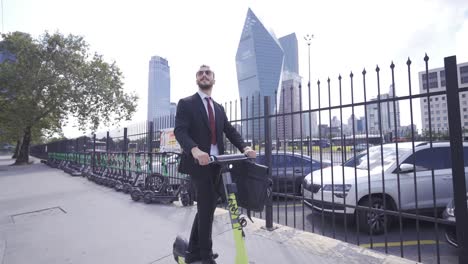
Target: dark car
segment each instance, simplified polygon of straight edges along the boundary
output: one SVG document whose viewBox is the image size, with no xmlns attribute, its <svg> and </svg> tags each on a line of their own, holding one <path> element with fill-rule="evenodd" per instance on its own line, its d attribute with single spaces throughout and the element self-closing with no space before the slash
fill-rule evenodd
<svg viewBox="0 0 468 264">
<path fill-rule="evenodd" d="M 369 148 L 373 146 L 372 144 L 368 144 L 362 143 L 364 144 L 358 144 L 354 146 L 351 146 L 350 150 L 353 151 L 355 150 L 357 153 L 368 149 Z"/>
<path fill-rule="evenodd" d="M 455 222 L 456 224 L 455 211 L 455 207 L 454 200 L 452 200 L 447 206 L 443 214 L 443 218 L 453 223 L 452 225 L 447 225 L 445 228 L 445 235 L 447 242 L 451 245 L 458 248 L 458 244 L 456 234 L 456 229 Z M 468 199 L 468 192 L 467 194 L 467 201 Z"/>
<path fill-rule="evenodd" d="M 317 160 L 313 159 L 309 156 L 298 153 L 286 153 L 272 153 L 272 164 L 271 168 L 273 184 L 273 191 L 275 192 L 301 195 L 301 187 L 304 177 L 312 171 L 318 170 L 322 167 L 323 168 L 331 166 L 331 162 L 325 160 L 321 162 Z M 263 165 L 266 165 L 265 157 L 264 153 L 257 156 L 256 162 Z"/>
</svg>

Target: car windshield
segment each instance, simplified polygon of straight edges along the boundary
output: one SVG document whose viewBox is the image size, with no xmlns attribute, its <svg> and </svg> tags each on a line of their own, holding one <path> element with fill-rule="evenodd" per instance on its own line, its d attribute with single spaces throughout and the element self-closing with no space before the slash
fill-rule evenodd
<svg viewBox="0 0 468 264">
<path fill-rule="evenodd" d="M 356 168 L 361 170 L 380 171 L 382 170 L 382 164 L 384 170 L 388 169 L 391 166 L 396 162 L 396 149 L 394 144 L 390 144 L 388 145 L 383 145 L 383 149 L 381 146 L 374 146 L 369 148 L 369 153 L 365 150 L 356 155 L 356 157 L 350 159 L 343 164 L 347 167 L 352 167 L 356 166 Z M 412 150 L 404 148 L 399 148 L 399 160 L 401 161 L 402 157 L 406 154 Z M 381 160 L 383 155 L 383 161 Z"/>
</svg>

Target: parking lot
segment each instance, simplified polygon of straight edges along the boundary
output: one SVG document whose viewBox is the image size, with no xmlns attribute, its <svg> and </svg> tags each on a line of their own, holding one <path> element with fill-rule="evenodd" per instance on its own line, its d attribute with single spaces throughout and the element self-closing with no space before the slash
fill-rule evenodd
<svg viewBox="0 0 468 264">
<path fill-rule="evenodd" d="M 275 199 L 273 207 L 273 219 L 277 223 L 338 239 L 367 248 L 371 248 L 377 251 L 390 254 L 425 263 L 458 263 L 458 251 L 446 241 L 444 224 L 435 222 L 434 217 L 431 221 L 419 220 L 414 220 L 420 216 L 414 214 L 412 219 L 403 217 L 401 219 L 396 218 L 391 227 L 379 235 L 370 235 L 362 230 L 362 225 L 359 230 L 353 215 L 349 215 L 345 218 L 343 214 L 313 210 L 302 203 L 301 197 L 287 199 L 283 198 Z M 415 193 L 414 181 L 417 181 L 419 207 L 424 203 L 427 209 L 421 216 L 430 216 L 426 213 L 433 210 L 433 201 L 437 203 L 437 208 L 445 208 L 453 193 L 451 164 L 448 143 L 434 142 L 434 149 L 427 144 L 421 143 L 416 144 L 417 155 L 413 153 L 411 143 L 400 143 L 398 148 L 409 147 L 406 156 L 400 153 L 408 162 L 414 154 L 414 161 L 418 168 L 413 174 L 413 165 L 409 166 L 409 174 L 401 173 L 397 187 L 396 180 L 391 182 L 391 177 L 395 176 L 394 169 L 389 166 L 392 172 L 385 172 L 385 180 L 388 194 L 393 183 L 395 188 L 402 196 L 406 196 L 406 204 L 414 207 Z M 350 151 L 343 152 L 324 148 L 321 153 L 314 149 L 310 156 L 314 159 L 324 162 L 332 161 L 334 166 L 340 166 L 343 160 L 347 160 L 354 156 L 354 152 Z M 372 175 L 367 176 L 367 166 L 365 170 L 366 178 L 372 179 L 373 186 L 378 185 L 377 180 L 382 179 L 384 169 L 378 170 Z M 378 145 L 378 155 L 369 154 L 371 163 L 384 164 L 387 160 L 380 162 L 381 151 Z M 342 176 L 334 172 L 335 184 L 340 184 Z M 358 184 L 358 189 L 365 189 L 370 182 L 366 181 Z M 353 171 L 347 171 L 346 176 L 355 174 L 353 167 Z M 320 185 L 320 176 L 313 182 Z M 318 194 L 314 199 L 325 199 Z M 301 151 L 294 151 L 296 155 L 301 156 Z M 351 192 L 354 187 L 354 175 L 353 178 Z M 367 165 L 363 157 L 361 163 Z M 382 188 L 380 184 L 378 188 L 382 193 Z M 312 197 L 308 191 L 306 197 Z M 433 191 L 437 198 L 433 200 Z M 324 181 L 323 185 L 331 183 Z M 280 174 L 284 169 L 279 168 Z M 356 173 L 361 174 L 359 168 Z M 441 213 L 437 221 L 441 220 Z M 331 199 L 329 193 L 327 199 Z M 335 202 L 341 199 L 335 198 Z M 405 161 L 400 159 L 400 163 Z M 341 172 L 341 168 L 336 171 Z"/>
</svg>

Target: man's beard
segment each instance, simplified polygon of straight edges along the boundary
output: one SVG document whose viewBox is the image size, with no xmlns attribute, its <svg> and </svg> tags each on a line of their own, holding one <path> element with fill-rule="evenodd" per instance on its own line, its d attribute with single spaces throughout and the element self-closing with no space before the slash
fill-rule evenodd
<svg viewBox="0 0 468 264">
<path fill-rule="evenodd" d="M 198 85 L 201 90 L 209 90 L 214 86 L 211 84 L 203 84 L 199 82 Z"/>
</svg>

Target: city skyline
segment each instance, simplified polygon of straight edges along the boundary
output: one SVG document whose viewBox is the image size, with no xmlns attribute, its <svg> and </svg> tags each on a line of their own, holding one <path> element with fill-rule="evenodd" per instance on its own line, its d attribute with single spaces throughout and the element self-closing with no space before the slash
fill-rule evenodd
<svg viewBox="0 0 468 264">
<path fill-rule="evenodd" d="M 351 70 L 355 75 L 355 101 L 362 100 L 362 69 L 368 70 L 369 98 L 376 95 L 374 66 L 380 65 L 382 88 L 391 84 L 390 63 L 395 62 L 396 95 L 407 94 L 407 77 L 406 60 L 410 57 L 412 61 L 412 88 L 418 93 L 418 82 L 417 73 L 425 68 L 423 59 L 425 52 L 430 56 L 429 68 L 443 67 L 443 57 L 457 55 L 458 61 L 468 61 L 468 8 L 464 1 L 418 0 L 409 2 L 401 0 L 390 2 L 357 2 L 341 1 L 336 3 L 291 1 L 287 4 L 268 1 L 252 1 L 243 0 L 227 3 L 207 0 L 203 5 L 188 1 L 183 3 L 184 9 L 176 2 L 148 2 L 132 5 L 117 1 L 112 2 L 83 0 L 65 4 L 57 0 L 45 0 L 40 2 L 29 0 L 4 0 L 4 32 L 21 31 L 37 36 L 48 30 L 81 35 L 90 45 L 90 49 L 104 55 L 104 59 L 116 62 L 123 73 L 125 90 L 136 92 L 139 96 L 137 112 L 130 123 L 142 121 L 147 118 L 147 59 L 155 54 L 161 54 L 171 62 L 172 86 L 171 102 L 176 102 L 181 98 L 191 94 L 197 89 L 194 74 L 201 64 L 209 64 L 216 73 L 217 82 L 213 94 L 215 100 L 222 103 L 239 99 L 235 65 L 232 59 L 236 51 L 247 8 L 252 8 L 265 24 L 274 29 L 278 37 L 295 31 L 298 39 L 299 74 L 307 78 L 302 81 L 303 94 L 303 107 L 307 109 L 308 96 L 307 92 L 308 70 L 307 45 L 303 39 L 306 34 L 314 34 L 311 44 L 311 71 L 312 108 L 316 108 L 317 79 L 321 79 L 322 87 L 330 76 L 333 94 L 337 94 L 338 74 L 343 77 L 343 103 L 350 103 L 349 76 Z M 73 125 L 73 118 L 63 132 L 69 137 L 82 135 Z M 415 121 L 421 127 L 419 101 L 414 107 Z M 402 116 L 401 125 L 409 124 L 409 116 Z M 401 112 L 409 112 L 408 106 L 400 105 Z M 329 102 L 325 91 L 320 101 Z M 155 17 L 154 10 L 162 11 Z M 339 100 L 334 95 L 332 104 Z M 75 6 L 72 12 L 68 6 Z M 394 19 L 394 14 L 398 14 L 398 19 Z M 350 111 L 342 116 L 350 116 Z"/>
</svg>

